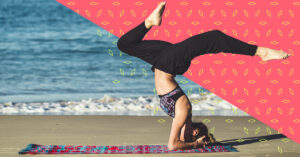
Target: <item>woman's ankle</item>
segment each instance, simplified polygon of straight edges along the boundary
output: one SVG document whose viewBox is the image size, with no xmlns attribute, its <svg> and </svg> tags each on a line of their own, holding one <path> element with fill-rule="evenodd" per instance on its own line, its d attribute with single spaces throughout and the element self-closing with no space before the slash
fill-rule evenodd
<svg viewBox="0 0 300 157">
<path fill-rule="evenodd" d="M 255 56 L 260 56 L 261 57 L 265 56 L 265 51 L 262 50 L 263 48 L 259 46 L 256 51 Z"/>
<path fill-rule="evenodd" d="M 150 22 L 146 19 L 144 23 L 145 23 L 145 27 L 148 29 L 150 29 L 152 26 L 151 22 Z"/>
</svg>

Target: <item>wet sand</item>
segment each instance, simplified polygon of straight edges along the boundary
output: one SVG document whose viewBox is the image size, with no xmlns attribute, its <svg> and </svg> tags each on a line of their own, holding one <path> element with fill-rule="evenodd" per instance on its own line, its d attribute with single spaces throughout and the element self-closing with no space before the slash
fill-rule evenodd
<svg viewBox="0 0 300 157">
<path fill-rule="evenodd" d="M 17 153 L 31 143 L 47 145 L 127 145 L 152 144 L 167 144 L 172 121 L 171 117 L 163 116 L 94 116 L 0 116 L 0 156 L 9 157 L 22 156 Z M 300 157 L 300 144 L 293 141 L 252 117 L 202 116 L 194 116 L 192 121 L 201 121 L 205 123 L 218 141 L 232 144 L 239 152 L 196 153 L 157 154 L 114 154 L 110 155 L 104 154 L 75 154 L 71 157 L 100 156 L 111 156 L 115 157 L 136 156 L 148 156 L 152 157 L 161 156 L 180 156 L 227 157 L 275 157 L 279 156 L 296 157 Z M 60 155 L 55 155 L 51 154 L 50 157 L 67 156 L 71 154 Z M 33 155 L 36 156 L 46 156 L 44 155 Z"/>
</svg>

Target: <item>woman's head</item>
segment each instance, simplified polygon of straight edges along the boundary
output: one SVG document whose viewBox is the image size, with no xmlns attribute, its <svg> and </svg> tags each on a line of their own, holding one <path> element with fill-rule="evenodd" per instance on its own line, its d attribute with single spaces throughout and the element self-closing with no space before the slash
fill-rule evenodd
<svg viewBox="0 0 300 157">
<path fill-rule="evenodd" d="M 212 134 L 210 133 L 208 133 L 208 129 L 206 125 L 201 122 L 196 122 L 188 121 L 186 124 L 184 135 L 184 138 L 186 142 L 193 142 L 197 140 L 199 138 L 203 136 L 205 136 L 204 141 L 206 141 L 210 143 L 215 143 L 215 140 Z"/>
</svg>

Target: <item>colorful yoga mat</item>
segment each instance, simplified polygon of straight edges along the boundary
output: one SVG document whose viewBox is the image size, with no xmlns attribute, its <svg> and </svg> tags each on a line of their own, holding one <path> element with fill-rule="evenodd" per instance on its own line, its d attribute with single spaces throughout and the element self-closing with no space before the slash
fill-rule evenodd
<svg viewBox="0 0 300 157">
<path fill-rule="evenodd" d="M 83 146 L 61 145 L 44 145 L 32 144 L 28 144 L 26 148 L 20 151 L 19 154 L 144 154 L 167 153 L 195 153 L 218 152 L 237 152 L 237 150 L 231 146 L 229 145 L 220 145 L 206 146 L 205 148 L 201 148 L 186 150 L 168 150 L 168 149 L 167 145 L 135 145 L 113 146 Z"/>
</svg>

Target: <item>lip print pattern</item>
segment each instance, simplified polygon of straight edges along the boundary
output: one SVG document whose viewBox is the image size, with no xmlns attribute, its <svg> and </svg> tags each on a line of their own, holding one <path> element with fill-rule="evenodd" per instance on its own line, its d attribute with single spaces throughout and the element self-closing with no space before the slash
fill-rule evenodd
<svg viewBox="0 0 300 157">
<path fill-rule="evenodd" d="M 165 95 L 160 98 L 160 106 L 163 111 L 170 116 L 174 118 L 175 116 L 175 103 L 176 103 L 170 96 L 174 95 L 182 91 L 179 90 L 181 89 L 176 88 L 178 89 L 176 89 L 169 93 Z"/>
<path fill-rule="evenodd" d="M 170 116 L 174 118 L 175 114 L 174 111 L 175 113 L 175 104 L 174 100 L 171 99 L 171 98 L 163 97 L 165 98 L 161 98 L 160 102 L 160 106 L 163 111 Z"/>
</svg>

